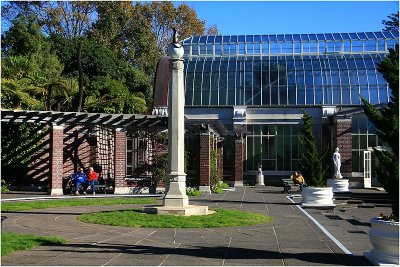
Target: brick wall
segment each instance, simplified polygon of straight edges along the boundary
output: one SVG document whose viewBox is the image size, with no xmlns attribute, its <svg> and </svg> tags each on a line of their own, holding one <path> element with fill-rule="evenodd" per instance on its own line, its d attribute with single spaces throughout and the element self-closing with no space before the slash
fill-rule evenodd
<svg viewBox="0 0 400 267">
<path fill-rule="evenodd" d="M 125 182 L 126 174 L 126 132 L 124 129 L 118 128 L 114 131 L 114 166 L 114 172 L 115 186 L 116 188 L 121 187 L 126 187 L 127 185 L 126 180 Z"/>
<path fill-rule="evenodd" d="M 238 137 L 240 138 L 235 138 L 234 143 L 234 181 L 243 181 L 243 172 L 244 150 L 244 146 L 243 137 Z"/>
<path fill-rule="evenodd" d="M 339 147 L 339 151 L 341 155 L 341 174 L 345 177 L 350 176 L 352 171 L 352 143 L 351 130 L 352 132 L 351 123 L 351 119 L 345 118 L 347 119 L 336 118 L 335 123 L 334 146 L 334 148 Z"/>
<path fill-rule="evenodd" d="M 202 186 L 209 186 L 210 184 L 210 140 L 211 142 L 210 134 L 200 134 L 199 139 L 199 173 L 200 181 L 199 185 Z"/>
<path fill-rule="evenodd" d="M 58 189 L 62 188 L 63 165 L 63 148 L 64 130 L 63 126 L 53 125 L 50 130 L 50 137 L 51 141 L 50 152 L 50 160 L 51 168 L 50 166 L 51 180 L 51 189 Z"/>
<path fill-rule="evenodd" d="M 32 161 L 28 163 L 27 171 L 27 175 L 30 180 L 35 184 L 39 181 L 44 181 L 45 183 L 49 183 L 51 174 L 50 171 L 50 148 L 51 142 L 50 144 L 51 139 L 50 134 L 50 127 L 46 126 L 38 128 L 39 134 L 38 139 L 35 143 L 35 148 L 33 153 Z"/>
<path fill-rule="evenodd" d="M 67 126 L 64 130 L 64 147 L 63 145 L 64 153 L 64 157 L 63 161 L 64 167 L 63 176 L 68 176 L 77 171 L 78 168 L 81 167 L 87 168 L 96 164 L 96 155 L 97 139 L 96 137 L 97 129 L 92 127 L 82 126 Z"/>
</svg>

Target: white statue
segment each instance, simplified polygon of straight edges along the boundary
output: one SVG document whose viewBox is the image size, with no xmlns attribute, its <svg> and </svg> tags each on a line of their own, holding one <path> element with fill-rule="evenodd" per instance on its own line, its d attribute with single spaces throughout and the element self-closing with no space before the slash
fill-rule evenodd
<svg viewBox="0 0 400 267">
<path fill-rule="evenodd" d="M 262 164 L 260 163 L 262 162 L 258 163 L 258 169 L 257 182 L 256 180 L 257 184 L 258 185 L 264 186 L 265 185 L 264 182 L 264 178 L 262 168 Z"/>
<path fill-rule="evenodd" d="M 258 174 L 261 175 L 262 175 L 263 171 L 262 170 L 262 166 L 260 162 L 258 165 Z"/>
<path fill-rule="evenodd" d="M 342 176 L 340 172 L 341 162 L 341 157 L 339 152 L 339 148 L 337 147 L 333 155 L 334 171 L 334 177 L 337 178 L 342 178 Z"/>
</svg>

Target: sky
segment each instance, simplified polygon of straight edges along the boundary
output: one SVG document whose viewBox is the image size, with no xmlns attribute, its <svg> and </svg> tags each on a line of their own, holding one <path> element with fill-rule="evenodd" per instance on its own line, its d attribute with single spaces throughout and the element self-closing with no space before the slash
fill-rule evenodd
<svg viewBox="0 0 400 267">
<path fill-rule="evenodd" d="M 198 17 L 206 21 L 206 28 L 214 24 L 217 25 L 220 34 L 225 35 L 254 34 L 305 33 L 327 33 L 342 32 L 379 31 L 383 29 L 382 20 L 386 20 L 388 15 L 398 12 L 399 8 L 399 1 L 185 1 L 188 5 L 196 10 Z M 177 1 L 175 5 L 182 3 Z"/>
<path fill-rule="evenodd" d="M 383 29 L 382 20 L 386 20 L 388 15 L 395 13 L 399 11 L 399 1 L 393 1 L 305 1 L 213 1 L 209 0 L 205 1 L 189 1 L 184 2 L 196 10 L 198 17 L 206 21 L 206 29 L 215 23 L 221 35 L 271 34 L 310 33 L 322 33 L 375 31 L 379 31 Z M 9 26 L 2 23 L 2 33 Z M 181 5 L 182 1 L 174 1 L 175 6 Z M 0 0 L 2 5 L 5 3 Z"/>
</svg>

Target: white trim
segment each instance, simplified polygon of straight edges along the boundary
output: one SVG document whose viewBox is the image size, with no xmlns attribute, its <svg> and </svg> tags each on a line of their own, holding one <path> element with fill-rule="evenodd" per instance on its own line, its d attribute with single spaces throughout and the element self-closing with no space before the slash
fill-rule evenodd
<svg viewBox="0 0 400 267">
<path fill-rule="evenodd" d="M 302 208 L 298 205 L 295 206 L 298 208 L 309 218 L 328 236 L 333 242 L 341 248 L 344 253 L 349 255 L 353 255 L 354 254 L 350 251 L 333 236 L 329 233 L 327 229 L 325 228 L 315 219 Z M 285 196 L 293 203 L 295 203 L 296 202 L 292 200 L 290 196 Z"/>
</svg>

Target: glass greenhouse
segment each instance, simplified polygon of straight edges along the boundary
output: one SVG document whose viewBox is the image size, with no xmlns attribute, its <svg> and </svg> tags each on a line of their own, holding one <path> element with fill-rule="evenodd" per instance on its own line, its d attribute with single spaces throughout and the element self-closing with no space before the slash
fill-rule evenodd
<svg viewBox="0 0 400 267">
<path fill-rule="evenodd" d="M 222 36 L 193 36 L 181 42 L 185 51 L 184 59 L 185 67 L 185 114 L 188 120 L 192 120 L 223 124 L 229 134 L 224 136 L 224 155 L 223 168 L 225 177 L 231 176 L 236 163 L 233 141 L 237 128 L 244 129 L 243 145 L 244 149 L 243 176 L 253 180 L 257 171 L 257 166 L 261 163 L 265 179 L 287 175 L 298 169 L 299 155 L 299 131 L 302 121 L 303 109 L 312 115 L 315 123 L 315 133 L 319 138 L 321 152 L 327 150 L 333 153 L 334 147 L 341 146 L 344 164 L 344 177 L 356 180 L 363 176 L 363 152 L 371 150 L 372 146 L 381 145 L 375 133 L 375 129 L 360 109 L 360 96 L 375 104 L 386 104 L 390 97 L 390 89 L 387 83 L 377 69 L 379 64 L 386 56 L 389 48 L 394 48 L 399 38 L 399 33 L 394 31 L 373 32 L 309 34 L 289 34 Z M 155 93 L 155 107 L 167 106 L 166 97 L 157 99 L 157 95 L 166 95 L 168 84 L 159 82 L 167 76 L 160 60 L 157 75 Z M 338 133 L 343 121 L 346 121 L 348 135 L 346 140 Z M 193 160 L 189 165 L 189 173 L 196 173 L 197 163 Z M 191 140 L 188 146 L 197 147 Z"/>
</svg>

